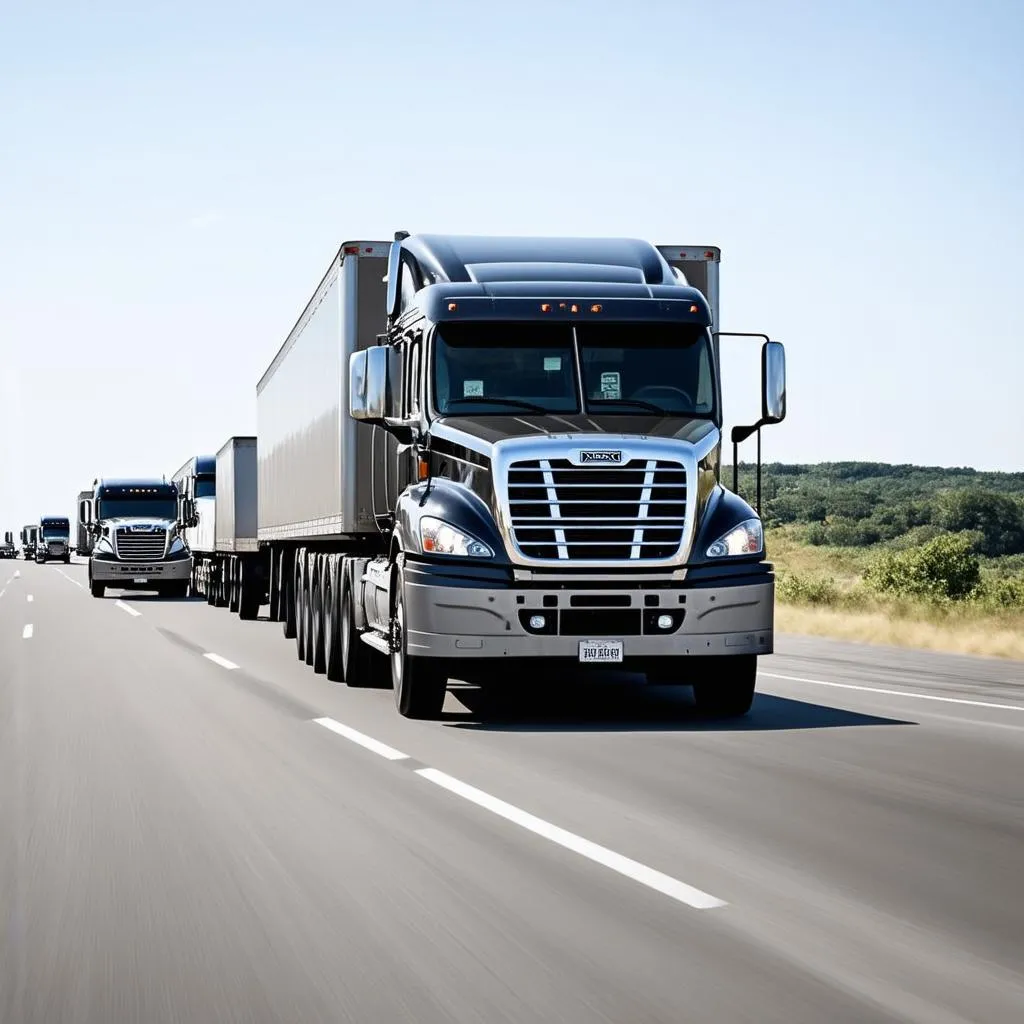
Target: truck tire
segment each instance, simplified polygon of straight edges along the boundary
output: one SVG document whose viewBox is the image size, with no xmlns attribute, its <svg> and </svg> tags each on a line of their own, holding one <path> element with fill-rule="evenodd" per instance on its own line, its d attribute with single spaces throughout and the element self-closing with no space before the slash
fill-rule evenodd
<svg viewBox="0 0 1024 1024">
<path fill-rule="evenodd" d="M 241 620 L 252 621 L 258 618 L 262 595 L 260 587 L 261 581 L 253 561 L 243 558 L 238 562 L 240 599 L 238 613 Z"/>
<path fill-rule="evenodd" d="M 183 600 L 187 597 L 188 589 L 188 582 L 175 582 L 166 584 L 161 589 L 161 596 L 171 599 L 178 600 Z"/>
<path fill-rule="evenodd" d="M 713 659 L 716 663 L 712 671 L 716 678 L 694 683 L 693 690 L 696 706 L 701 713 L 714 717 L 730 718 L 743 716 L 750 710 L 755 692 L 757 667 L 757 655 L 738 655 Z"/>
<path fill-rule="evenodd" d="M 343 678 L 347 685 L 354 688 L 373 688 L 381 684 L 382 678 L 390 669 L 381 656 L 377 654 L 361 640 L 355 625 L 354 598 L 351 586 L 343 580 L 340 616 L 340 654 Z"/>
<path fill-rule="evenodd" d="M 105 584 L 90 579 L 90 591 L 93 598 L 103 598 L 105 593 Z"/>
<path fill-rule="evenodd" d="M 238 614 L 240 603 L 240 590 L 238 574 L 238 561 L 234 556 L 227 560 L 226 567 L 226 571 L 228 606 L 229 613 L 234 614 Z"/>
<path fill-rule="evenodd" d="M 326 560 L 325 576 L 322 582 L 323 604 L 323 626 L 325 673 L 328 680 L 334 682 L 344 682 L 344 669 L 341 648 L 340 614 L 341 608 L 339 582 L 342 559 L 336 555 L 329 555 Z"/>
<path fill-rule="evenodd" d="M 70 554 L 64 556 L 63 561 L 65 565 L 66 565 L 70 564 L 71 560 Z"/>
<path fill-rule="evenodd" d="M 313 663 L 314 646 L 313 641 L 313 619 L 312 610 L 313 578 L 315 570 L 316 556 L 314 552 L 307 552 L 303 580 L 303 625 L 305 638 L 304 653 L 304 661 L 307 666 L 311 667 Z"/>
<path fill-rule="evenodd" d="M 295 634 L 297 659 L 301 662 L 306 662 L 306 604 L 305 597 L 307 564 L 306 549 L 299 549 L 295 557 L 295 564 L 293 576 L 294 584 Z"/>
<path fill-rule="evenodd" d="M 310 642 L 308 662 L 316 674 L 324 674 L 326 670 L 324 589 L 323 585 L 327 560 L 325 556 L 317 554 L 312 557 L 313 569 L 311 576 L 310 599 Z"/>
<path fill-rule="evenodd" d="M 280 617 L 282 624 L 282 633 L 285 639 L 292 640 L 296 638 L 296 623 L 294 589 L 294 564 L 287 557 L 283 551 L 280 555 L 280 563 L 281 570 L 279 584 Z"/>
<path fill-rule="evenodd" d="M 395 704 L 402 717 L 417 719 L 438 719 L 441 715 L 447 691 L 447 676 L 445 667 L 433 659 L 409 656 L 405 626 L 404 597 L 404 576 L 399 570 L 395 583 L 395 608 L 393 622 L 393 650 L 390 658 Z"/>
</svg>

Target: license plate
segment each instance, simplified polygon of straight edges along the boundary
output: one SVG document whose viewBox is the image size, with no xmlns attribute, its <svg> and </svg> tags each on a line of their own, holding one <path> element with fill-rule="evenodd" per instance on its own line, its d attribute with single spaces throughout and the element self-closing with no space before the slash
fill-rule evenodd
<svg viewBox="0 0 1024 1024">
<path fill-rule="evenodd" d="M 588 641 L 579 642 L 579 662 L 584 663 L 621 663 L 623 659 L 623 641 Z"/>
<path fill-rule="evenodd" d="M 133 581 L 134 584 L 146 584 L 149 578 L 143 577 L 141 578 L 134 578 Z"/>
</svg>

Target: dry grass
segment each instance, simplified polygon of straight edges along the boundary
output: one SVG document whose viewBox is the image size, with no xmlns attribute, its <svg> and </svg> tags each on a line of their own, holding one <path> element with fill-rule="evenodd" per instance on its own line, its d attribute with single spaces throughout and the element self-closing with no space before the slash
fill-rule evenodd
<svg viewBox="0 0 1024 1024">
<path fill-rule="evenodd" d="M 774 529 L 768 537 L 768 557 L 774 562 L 780 580 L 797 579 L 818 592 L 802 595 L 809 599 L 795 602 L 777 594 L 776 627 L 779 631 L 831 637 L 868 643 L 1024 660 L 1024 609 L 990 610 L 968 602 L 943 607 L 917 600 L 884 598 L 864 588 L 862 572 L 878 553 L 865 549 L 815 547 L 802 543 L 794 530 Z"/>
<path fill-rule="evenodd" d="M 883 609 L 848 610 L 823 607 L 790 605 L 779 601 L 776 610 L 776 629 L 782 632 L 815 635 L 868 643 L 1024 660 L 1024 616 L 1019 616 L 1019 623 L 1015 628 L 1008 624 L 1010 620 L 1001 618 L 938 622 L 896 616 Z"/>
</svg>

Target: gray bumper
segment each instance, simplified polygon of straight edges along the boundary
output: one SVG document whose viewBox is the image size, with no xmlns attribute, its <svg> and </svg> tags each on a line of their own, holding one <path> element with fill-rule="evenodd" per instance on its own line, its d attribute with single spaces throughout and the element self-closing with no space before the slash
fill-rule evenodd
<svg viewBox="0 0 1024 1024">
<path fill-rule="evenodd" d="M 90 565 L 90 574 L 94 581 L 125 589 L 151 589 L 163 583 L 184 582 L 190 579 L 192 563 L 192 557 L 170 561 L 129 563 L 118 561 L 92 559 Z"/>
<path fill-rule="evenodd" d="M 624 662 L 692 656 L 726 656 L 773 653 L 774 577 L 750 584 L 649 590 L 610 587 L 606 590 L 582 589 L 503 589 L 452 587 L 406 579 L 406 632 L 410 653 L 418 656 L 448 658 L 562 658 L 578 660 L 580 640 L 611 640 L 622 641 Z M 550 623 L 554 612 L 574 611 L 572 597 L 586 600 L 604 596 L 624 603 L 614 611 L 626 619 L 642 619 L 644 614 L 686 611 L 681 625 L 668 635 L 646 632 L 632 635 L 601 630 L 567 633 L 561 630 L 557 635 L 531 633 L 522 623 L 522 613 L 545 615 Z M 645 604 L 645 598 L 658 597 L 657 609 Z"/>
</svg>

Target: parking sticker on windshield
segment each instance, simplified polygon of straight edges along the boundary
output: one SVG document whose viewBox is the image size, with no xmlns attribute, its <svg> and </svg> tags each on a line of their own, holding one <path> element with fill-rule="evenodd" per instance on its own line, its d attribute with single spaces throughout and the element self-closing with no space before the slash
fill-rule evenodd
<svg viewBox="0 0 1024 1024">
<path fill-rule="evenodd" d="M 621 380 L 620 373 L 616 371 L 602 373 L 600 379 L 601 399 L 621 399 Z"/>
<path fill-rule="evenodd" d="M 546 356 L 544 358 L 543 367 L 545 372 L 560 372 L 562 365 L 562 361 L 561 356 Z"/>
<path fill-rule="evenodd" d="M 463 387 L 463 397 L 484 397 L 484 382 L 481 380 L 465 380 Z"/>
</svg>

